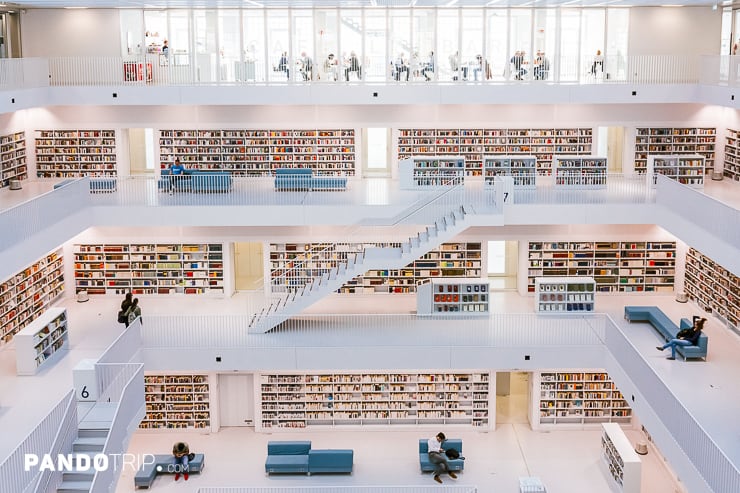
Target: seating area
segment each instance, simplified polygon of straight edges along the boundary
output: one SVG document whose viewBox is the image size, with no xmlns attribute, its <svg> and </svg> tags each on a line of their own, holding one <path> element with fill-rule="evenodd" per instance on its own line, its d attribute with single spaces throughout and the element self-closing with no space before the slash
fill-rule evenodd
<svg viewBox="0 0 740 493">
<path fill-rule="evenodd" d="M 177 472 L 186 472 L 176 470 L 172 454 L 158 454 L 154 456 L 154 462 L 143 464 L 134 477 L 134 484 L 135 488 L 150 488 L 156 477 L 160 474 L 173 474 Z M 195 454 L 193 460 L 189 461 L 187 472 L 190 474 L 203 472 L 204 464 L 204 454 Z"/>
<path fill-rule="evenodd" d="M 649 322 L 658 333 L 662 336 L 665 341 L 675 338 L 677 334 L 681 329 L 692 327 L 692 322 L 686 318 L 682 318 L 678 327 L 656 306 L 624 306 L 624 318 L 630 322 L 641 321 Z M 694 346 L 677 346 L 676 351 L 682 356 L 684 360 L 691 359 L 706 359 L 708 343 L 708 336 L 703 332 L 700 336 L 698 345 Z"/>
<path fill-rule="evenodd" d="M 347 186 L 347 177 L 325 176 L 316 176 L 311 168 L 279 168 L 275 170 L 275 178 L 274 187 L 276 191 L 329 191 L 346 190 Z"/>
<path fill-rule="evenodd" d="M 91 193 L 98 193 L 115 192 L 117 189 L 117 178 L 111 177 L 105 178 L 91 178 L 89 187 Z M 66 179 L 54 184 L 53 188 L 56 189 L 60 188 L 76 180 L 74 179 Z"/>
<path fill-rule="evenodd" d="M 172 189 L 177 192 L 189 192 L 212 193 L 228 192 L 232 190 L 233 182 L 231 174 L 225 171 L 212 171 L 192 170 L 186 169 L 183 175 L 173 176 L 168 169 L 161 170 L 161 175 L 158 181 L 158 190 L 163 191 L 169 191 Z"/>
<path fill-rule="evenodd" d="M 435 466 L 430 462 L 428 454 L 428 439 L 420 438 L 418 447 L 421 472 L 430 472 L 434 471 Z M 443 449 L 453 448 L 457 450 L 462 458 L 463 454 L 462 439 L 454 439 L 450 438 L 442 442 L 441 447 Z M 454 471 L 462 471 L 464 468 L 465 460 L 461 458 L 456 459 L 448 459 L 449 470 Z"/>
<path fill-rule="evenodd" d="M 280 473 L 304 473 L 308 475 L 315 473 L 352 473 L 354 452 L 350 449 L 311 449 L 311 441 L 269 441 L 268 446 L 268 453 L 265 464 L 265 470 L 267 474 Z"/>
</svg>

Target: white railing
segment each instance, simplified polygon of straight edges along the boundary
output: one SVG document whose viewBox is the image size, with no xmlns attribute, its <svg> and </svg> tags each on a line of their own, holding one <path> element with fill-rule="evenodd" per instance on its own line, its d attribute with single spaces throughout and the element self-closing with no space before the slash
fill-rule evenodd
<svg viewBox="0 0 740 493">
<path fill-rule="evenodd" d="M 102 355 L 97 359 L 97 365 L 129 363 L 136 354 L 141 346 L 141 318 L 137 317 L 108 347 Z M 105 382 L 100 382 L 104 387 L 99 387 L 99 391 L 105 388 Z"/>
<path fill-rule="evenodd" d="M 713 491 L 720 492 L 740 491 L 740 472 L 737 467 L 726 455 L 696 419 L 674 395 L 616 324 L 610 319 L 604 343 L 629 378 L 636 384 L 678 446 L 693 464 Z M 668 444 L 657 444 L 663 448 Z"/>
<path fill-rule="evenodd" d="M 79 179 L 62 187 L 35 197 L 25 202 L 0 212 L 0 252 L 18 243 L 29 239 L 35 235 L 57 224 L 61 221 L 89 205 L 89 188 L 88 179 Z"/>
<path fill-rule="evenodd" d="M 107 373 L 118 375 L 107 389 L 101 394 L 110 397 L 110 401 L 103 401 L 118 403 L 107 438 L 101 453 L 109 457 L 120 457 L 128 448 L 128 444 L 132 434 L 145 414 L 144 372 L 142 364 L 123 364 L 121 365 L 96 365 L 96 374 L 100 366 L 108 366 Z M 120 467 L 114 467 L 112 459 L 110 467 L 104 470 L 96 471 L 90 490 L 95 493 L 115 490 L 114 486 L 120 476 L 122 463 L 114 463 Z"/>
<path fill-rule="evenodd" d="M 390 485 L 382 486 L 351 486 L 300 486 L 260 487 L 202 487 L 198 489 L 198 493 L 320 493 L 428 493 L 432 491 L 440 493 L 477 493 L 478 490 L 476 486 L 466 485 L 443 485 L 431 488 L 424 486 L 394 486 Z"/>
<path fill-rule="evenodd" d="M 371 58 L 363 67 L 361 80 L 354 71 L 347 80 L 344 65 L 327 72 L 322 63 L 315 61 L 313 79 L 306 81 L 297 66 L 290 66 L 290 78 L 285 71 L 269 70 L 265 72 L 263 63 L 252 64 L 233 60 L 219 60 L 213 55 L 177 55 L 167 58 L 159 55 L 150 55 L 135 57 L 51 57 L 48 62 L 51 85 L 57 86 L 153 85 L 162 86 L 193 85 L 268 85 L 277 86 L 315 84 L 373 85 L 380 84 L 418 85 L 439 84 L 449 85 L 470 84 L 532 83 L 604 84 L 623 83 L 646 84 L 695 84 L 707 77 L 705 67 L 715 65 L 698 55 L 645 55 L 604 57 L 603 62 L 595 62 L 593 57 L 565 57 L 549 61 L 549 69 L 545 71 L 532 60 L 525 61 L 520 79 L 510 60 L 489 60 L 490 68 L 489 78 L 475 63 L 464 62 L 460 71 L 451 72 L 448 60 L 437 60 L 437 73 L 431 73 L 430 82 L 422 75 L 421 65 L 399 72 L 394 69 L 392 63 L 381 58 Z"/>
<path fill-rule="evenodd" d="M 490 347 L 536 347 L 557 345 L 600 346 L 605 328 L 603 315 L 551 317 L 543 317 L 533 314 L 492 314 L 488 317 L 456 317 L 454 330 L 450 330 L 450 319 L 409 315 L 328 315 L 302 316 L 285 321 L 277 328 L 266 334 L 247 333 L 250 315 L 194 315 L 148 316 L 146 325 L 142 326 L 142 349 L 199 348 L 203 349 L 234 348 L 337 347 L 467 347 L 471 346 Z"/>
<path fill-rule="evenodd" d="M 49 85 L 49 63 L 48 59 L 42 58 L 5 58 L 0 60 L 0 89 L 5 90 L 44 87 Z"/>
<path fill-rule="evenodd" d="M 657 186 L 656 203 L 707 232 L 714 237 L 723 241 L 729 245 L 740 246 L 740 210 L 719 201 L 701 192 L 662 175 L 657 175 Z"/>
<path fill-rule="evenodd" d="M 0 465 L 0 491 L 22 493 L 30 490 L 29 486 L 36 485 L 40 478 L 39 468 L 32 468 L 28 470 L 24 467 L 26 454 L 33 454 L 40 458 L 44 455 L 63 445 L 64 438 L 56 432 L 60 430 L 69 428 L 71 422 L 76 425 L 77 419 L 77 411 L 74 391 L 70 390 L 52 409 L 4 461 Z"/>
<path fill-rule="evenodd" d="M 610 173 L 606 176 L 604 188 L 594 189 L 586 189 L 575 187 L 569 190 L 567 186 L 555 186 L 553 176 L 536 176 L 537 189 L 526 189 L 513 187 L 513 202 L 510 198 L 507 202 L 515 204 L 545 204 L 562 205 L 585 204 L 646 204 L 655 202 L 656 191 L 648 186 L 646 175 L 627 175 Z"/>
<path fill-rule="evenodd" d="M 129 383 L 132 377 L 136 372 L 138 367 L 136 363 L 107 363 L 105 364 L 95 363 L 95 373 L 98 384 L 99 395 L 97 399 L 98 403 L 118 402 L 126 387 Z"/>
<path fill-rule="evenodd" d="M 78 423 L 77 404 L 76 399 L 70 399 L 64 422 L 60 425 L 53 444 L 49 452 L 51 457 L 56 457 L 58 454 L 67 453 L 72 449 L 73 443 L 78 434 Z M 37 485 L 34 491 L 38 492 L 55 491 L 57 486 L 62 482 L 64 472 L 45 469 L 40 475 Z"/>
</svg>

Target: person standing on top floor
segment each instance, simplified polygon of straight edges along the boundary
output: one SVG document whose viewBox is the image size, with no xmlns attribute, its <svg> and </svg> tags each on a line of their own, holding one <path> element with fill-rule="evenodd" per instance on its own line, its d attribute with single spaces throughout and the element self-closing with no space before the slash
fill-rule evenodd
<svg viewBox="0 0 740 493">
<path fill-rule="evenodd" d="M 130 325 L 136 318 L 140 318 L 142 313 L 140 308 L 138 305 L 138 298 L 134 298 L 130 306 L 125 313 L 127 320 L 126 326 Z"/>
<path fill-rule="evenodd" d="M 125 324 L 126 327 L 128 327 L 128 321 L 127 312 L 129 308 L 132 304 L 132 293 L 128 292 L 130 293 L 126 293 L 125 297 L 120 306 L 120 310 L 118 313 L 118 322 Z"/>
</svg>

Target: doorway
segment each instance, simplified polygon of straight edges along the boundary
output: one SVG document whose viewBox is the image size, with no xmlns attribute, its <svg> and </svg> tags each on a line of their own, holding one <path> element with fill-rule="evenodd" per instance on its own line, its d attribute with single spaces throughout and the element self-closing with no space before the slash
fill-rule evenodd
<svg viewBox="0 0 740 493">
<path fill-rule="evenodd" d="M 129 143 L 130 175 L 153 174 L 155 169 L 154 162 L 154 132 L 152 128 L 130 128 L 128 132 Z"/>
<path fill-rule="evenodd" d="M 264 283 L 263 243 L 259 242 L 242 242 L 234 244 L 235 291 L 251 291 L 263 289 Z"/>
<path fill-rule="evenodd" d="M 218 382 L 220 425 L 221 427 L 254 426 L 254 390 L 253 392 L 254 379 L 252 374 L 218 374 Z"/>
<path fill-rule="evenodd" d="M 526 372 L 496 372 L 496 420 L 497 424 L 515 424 L 528 423 L 529 389 L 530 373 Z"/>
<path fill-rule="evenodd" d="M 518 241 L 488 241 L 488 263 L 487 273 L 489 280 L 491 290 L 516 290 L 517 286 L 518 258 Z"/>
<path fill-rule="evenodd" d="M 364 151 L 364 160 L 365 166 L 363 172 L 364 175 L 379 177 L 390 176 L 391 172 L 389 164 L 391 161 L 389 153 L 389 145 L 391 134 L 390 128 L 368 128 L 364 130 L 363 142 L 365 142 Z"/>
<path fill-rule="evenodd" d="M 624 147 L 624 127 L 597 127 L 598 145 L 596 155 L 602 157 L 607 157 L 608 163 L 608 173 L 620 174 L 623 173 L 623 166 L 622 166 Z"/>
</svg>

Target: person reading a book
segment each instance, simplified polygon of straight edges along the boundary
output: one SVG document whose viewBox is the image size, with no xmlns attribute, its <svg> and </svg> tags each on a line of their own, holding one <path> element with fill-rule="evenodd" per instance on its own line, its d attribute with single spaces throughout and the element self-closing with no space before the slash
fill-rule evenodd
<svg viewBox="0 0 740 493">
<path fill-rule="evenodd" d="M 173 446 L 173 451 L 175 471 L 175 481 L 179 481 L 180 473 L 182 472 L 186 482 L 189 478 L 189 470 L 188 465 L 191 458 L 188 444 L 185 442 L 176 442 Z"/>
<path fill-rule="evenodd" d="M 457 475 L 453 472 L 449 470 L 449 467 L 445 453 L 441 446 L 446 438 L 445 434 L 441 432 L 434 437 L 428 440 L 428 456 L 431 463 L 435 465 L 435 468 L 433 472 L 433 479 L 438 483 L 442 483 L 441 474 L 446 473 L 453 479 L 457 479 Z"/>
<path fill-rule="evenodd" d="M 671 348 L 671 356 L 666 359 L 671 360 L 675 360 L 676 350 L 676 346 L 696 346 L 706 321 L 706 318 L 695 316 L 693 318 L 693 325 L 691 328 L 683 329 L 676 334 L 676 338 L 670 340 L 662 346 L 655 346 L 660 351 L 662 351 L 669 347 Z"/>
</svg>

